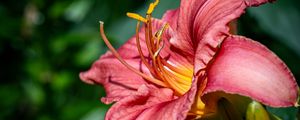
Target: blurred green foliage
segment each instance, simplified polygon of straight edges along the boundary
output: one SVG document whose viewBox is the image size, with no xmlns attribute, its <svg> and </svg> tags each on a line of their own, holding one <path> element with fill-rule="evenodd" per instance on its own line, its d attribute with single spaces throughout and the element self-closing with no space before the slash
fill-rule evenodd
<svg viewBox="0 0 300 120">
<path fill-rule="evenodd" d="M 103 88 L 99 86 L 94 86 L 88 85 L 80 81 L 78 75 L 82 71 L 87 70 L 96 59 L 107 50 L 106 46 L 102 42 L 98 34 L 99 20 L 104 21 L 108 37 L 116 47 L 120 45 L 135 33 L 135 21 L 128 18 L 125 15 L 127 11 L 133 12 L 144 13 L 146 6 L 150 1 L 134 0 L 99 0 L 14 0 L 0 1 L 0 65 L 0 78 L 1 82 L 0 89 L 0 106 L 1 110 L 0 115 L 0 119 L 32 119 L 47 120 L 54 119 L 71 120 L 75 119 L 92 120 L 103 119 L 105 112 L 109 106 L 102 104 L 99 100 L 100 97 L 105 95 Z M 270 4 L 257 8 L 252 8 L 244 15 L 239 19 L 239 33 L 246 36 L 259 41 L 266 45 L 285 61 L 292 71 L 297 79 L 300 79 L 300 43 L 299 22 L 300 18 L 299 1 L 293 0 L 281 1 L 274 4 Z M 267 110 L 284 119 L 292 120 L 299 116 L 299 112 L 297 108 L 269 108 L 268 106 Z M 155 11 L 154 16 L 160 18 L 165 10 L 179 6 L 179 1 L 163 0 Z"/>
</svg>

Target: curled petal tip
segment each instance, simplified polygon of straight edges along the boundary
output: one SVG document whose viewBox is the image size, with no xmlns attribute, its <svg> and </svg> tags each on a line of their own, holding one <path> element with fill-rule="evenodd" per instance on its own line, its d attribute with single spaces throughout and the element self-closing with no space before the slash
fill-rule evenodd
<svg viewBox="0 0 300 120">
<path fill-rule="evenodd" d="M 84 82 L 88 84 L 94 84 L 94 82 L 90 79 L 88 74 L 90 73 L 85 72 L 81 72 L 79 75 L 80 79 Z"/>
</svg>

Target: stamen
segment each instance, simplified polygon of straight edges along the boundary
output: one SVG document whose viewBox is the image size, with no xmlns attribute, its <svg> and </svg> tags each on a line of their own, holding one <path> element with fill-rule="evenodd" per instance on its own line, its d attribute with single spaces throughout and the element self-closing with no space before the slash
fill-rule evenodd
<svg viewBox="0 0 300 120">
<path fill-rule="evenodd" d="M 170 24 L 166 23 L 162 26 L 164 27 L 162 27 L 156 32 L 155 37 L 159 39 L 159 37 L 160 39 L 163 33 L 166 29 L 167 27 L 168 29 L 169 25 Z"/>
<path fill-rule="evenodd" d="M 154 56 L 153 49 L 154 51 L 154 47 L 152 46 L 154 46 L 152 38 L 152 34 L 149 33 L 152 33 L 148 31 L 151 31 L 151 26 L 149 26 L 149 23 L 151 23 L 151 21 L 148 21 L 146 25 L 145 23 L 145 40 L 146 44 L 149 54 L 152 59 L 152 64 L 154 68 L 157 68 L 156 59 Z M 163 76 L 159 70 L 158 69 L 154 69 L 155 72 L 159 77 L 160 78 L 164 80 L 165 80 L 163 77 Z M 147 18 L 149 17 L 147 14 Z M 151 20 L 151 19 L 152 18 L 148 19 Z"/>
<path fill-rule="evenodd" d="M 154 54 L 154 57 L 158 64 L 159 68 L 159 69 L 163 74 L 163 75 L 167 77 L 167 81 L 177 93 L 182 95 L 184 93 L 188 90 L 191 83 L 192 82 L 188 79 L 191 79 L 192 75 L 190 75 L 186 77 L 175 72 L 167 70 L 166 69 L 161 63 L 161 59 L 162 59 L 159 55 L 159 53 L 162 49 L 164 45 L 164 41 L 162 45 Z M 155 37 L 157 40 L 156 44 L 156 48 L 158 48 L 161 40 L 161 37 L 164 31 L 168 26 L 168 24 L 166 24 L 158 30 L 155 35 Z M 179 71 L 181 71 L 180 69 Z M 157 58 L 158 57 L 160 58 Z"/>
<path fill-rule="evenodd" d="M 153 69 L 150 65 L 146 60 L 143 53 L 140 45 L 139 36 L 139 29 L 140 23 L 138 20 L 136 28 L 136 42 L 139 54 L 140 54 L 143 64 L 144 63 L 151 73 L 152 74 L 154 74 L 154 70 Z"/>
<path fill-rule="evenodd" d="M 163 33 L 166 29 L 166 27 L 167 29 L 169 25 L 168 24 L 167 22 L 165 25 L 164 23 L 164 26 L 159 29 L 155 34 L 155 38 L 157 39 L 156 46 L 156 50 L 160 44 L 161 40 L 161 37 Z"/>
<path fill-rule="evenodd" d="M 138 14 L 134 13 L 127 12 L 126 15 L 131 18 L 135 19 L 142 22 L 147 23 L 147 19 L 146 19 Z"/>
<path fill-rule="evenodd" d="M 150 55 L 150 57 L 154 58 L 153 57 L 153 53 L 152 50 L 151 41 L 149 39 L 151 39 L 151 37 L 149 38 L 149 31 L 148 33 L 149 29 L 148 31 L 149 27 L 146 23 L 145 28 L 145 39 L 146 45 L 148 49 L 148 51 Z"/>
<path fill-rule="evenodd" d="M 175 72 L 172 73 L 179 73 L 179 75 L 182 75 L 186 77 L 184 78 L 191 78 L 192 75 L 187 73 L 187 72 L 182 71 L 184 70 L 179 69 L 176 67 L 175 67 L 172 65 L 166 62 L 165 59 L 161 58 L 162 59 L 162 63 L 168 67 Z M 169 24 L 167 23 L 165 24 L 164 25 L 164 26 L 159 29 L 155 34 L 155 38 L 157 39 L 156 46 L 156 48 L 158 48 L 161 41 L 161 37 L 163 33 L 169 26 Z M 156 52 L 157 53 L 153 55 L 155 56 L 156 58 L 157 54 L 160 50 Z"/>
<path fill-rule="evenodd" d="M 160 0 L 156 0 L 154 3 L 150 3 L 149 7 L 146 14 L 146 19 L 148 20 L 146 25 L 150 28 L 145 32 L 148 32 L 150 43 L 151 47 L 152 46 L 151 50 L 154 51 L 155 51 L 155 47 L 154 49 L 155 45 L 154 47 L 154 42 L 152 38 L 152 26 L 151 22 L 152 24 L 151 19 L 151 15 L 156 6 L 158 5 L 159 1 Z"/>
<path fill-rule="evenodd" d="M 150 43 L 151 50 L 150 48 L 151 52 L 157 51 L 156 50 L 154 44 L 154 40 L 152 34 L 152 28 L 151 15 L 146 15 L 146 17 L 147 21 L 146 26 L 148 29 L 146 31 L 147 34 L 146 35 L 148 35 L 149 39 L 147 39 L 151 41 L 149 41 Z M 148 36 L 144 36 L 146 37 Z"/>
<path fill-rule="evenodd" d="M 158 4 L 159 2 L 159 0 L 157 0 L 153 3 L 150 3 L 149 7 L 147 11 L 148 16 L 149 15 L 152 14 L 153 11 Z"/>
<path fill-rule="evenodd" d="M 170 83 L 166 80 L 168 80 L 168 77 L 167 79 L 163 72 L 163 69 L 160 69 L 159 65 L 160 63 L 159 59 L 157 59 L 159 55 L 159 53 L 162 49 L 164 46 L 164 42 L 163 44 L 160 48 L 160 49 L 157 50 L 154 54 L 152 58 L 152 65 L 157 69 L 154 69 L 160 79 L 161 79 L 167 83 Z"/>
<path fill-rule="evenodd" d="M 155 52 L 153 57 L 156 58 L 158 57 L 156 56 L 158 56 L 160 51 L 161 51 L 164 46 L 164 41 L 162 45 L 156 52 Z"/>
<path fill-rule="evenodd" d="M 145 74 L 140 72 L 140 71 L 129 65 L 126 61 L 122 59 L 120 55 L 118 53 L 110 43 L 106 36 L 104 32 L 103 24 L 105 24 L 101 21 L 99 22 L 100 24 L 100 34 L 105 43 L 106 44 L 113 54 L 123 65 L 129 69 L 142 77 L 147 80 L 158 85 L 165 87 L 168 86 L 165 83 L 157 79 L 151 77 Z"/>
<path fill-rule="evenodd" d="M 148 21 L 145 25 L 145 37 L 146 43 L 150 57 L 152 58 L 152 64 L 155 72 L 158 77 L 164 81 L 166 81 L 166 77 L 165 79 L 164 76 L 159 69 L 154 69 L 157 68 L 158 68 L 157 61 L 156 62 L 156 57 L 154 57 L 154 53 L 153 52 L 155 51 L 154 44 L 152 36 L 151 17 L 150 15 L 147 15 L 147 19 Z"/>
<path fill-rule="evenodd" d="M 158 75 L 159 78 L 166 82 L 168 81 L 166 81 L 167 79 L 161 69 L 160 70 L 158 64 L 161 62 L 157 61 L 157 60 L 156 56 L 155 58 L 153 54 L 152 60 L 152 64 L 154 68 L 156 75 Z"/>
</svg>

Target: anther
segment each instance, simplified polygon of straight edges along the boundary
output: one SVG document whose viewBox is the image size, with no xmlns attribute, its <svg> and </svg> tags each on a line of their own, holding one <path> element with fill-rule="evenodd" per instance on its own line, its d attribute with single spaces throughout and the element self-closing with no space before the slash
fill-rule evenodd
<svg viewBox="0 0 300 120">
<path fill-rule="evenodd" d="M 169 26 L 167 22 L 166 24 L 162 25 L 164 26 L 162 27 L 155 33 L 155 37 L 157 40 L 156 45 L 156 47 L 157 49 L 161 41 L 161 37 L 163 33 L 168 27 Z"/>
<path fill-rule="evenodd" d="M 139 15 L 139 14 L 127 12 L 126 15 L 131 18 L 135 19 L 142 22 L 147 23 L 147 19 Z"/>
<path fill-rule="evenodd" d="M 159 0 L 157 0 L 153 3 L 150 3 L 149 7 L 147 11 L 148 16 L 149 15 L 152 14 L 153 11 L 158 4 L 159 2 Z"/>
<path fill-rule="evenodd" d="M 167 29 L 169 25 L 170 24 L 166 23 L 162 26 L 164 27 L 162 27 L 155 33 L 155 37 L 160 38 L 163 33 L 166 29 L 166 27 Z"/>
</svg>

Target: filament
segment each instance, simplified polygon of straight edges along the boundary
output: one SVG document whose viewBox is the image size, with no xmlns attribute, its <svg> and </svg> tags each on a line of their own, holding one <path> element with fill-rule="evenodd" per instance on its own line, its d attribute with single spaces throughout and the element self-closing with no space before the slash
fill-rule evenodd
<svg viewBox="0 0 300 120">
<path fill-rule="evenodd" d="M 143 53 L 140 45 L 139 36 L 139 29 L 140 23 L 138 20 L 136 28 L 136 42 L 139 54 L 140 54 L 142 61 L 146 66 L 153 75 L 154 73 L 154 71 L 150 65 L 146 60 Z"/>
<path fill-rule="evenodd" d="M 159 80 L 154 78 L 152 78 L 145 74 L 140 72 L 140 71 L 131 66 L 125 61 L 124 61 L 118 53 L 110 43 L 106 36 L 104 32 L 103 24 L 104 24 L 101 20 L 100 23 L 100 34 L 105 43 L 111 51 L 116 58 L 125 66 L 132 71 L 141 76 L 145 79 L 156 84 L 161 86 L 166 87 L 166 84 Z"/>
</svg>

